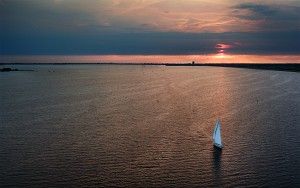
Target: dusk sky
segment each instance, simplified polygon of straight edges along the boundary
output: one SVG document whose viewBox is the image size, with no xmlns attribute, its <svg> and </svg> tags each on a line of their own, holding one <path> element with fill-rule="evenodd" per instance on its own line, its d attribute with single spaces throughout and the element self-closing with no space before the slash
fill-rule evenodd
<svg viewBox="0 0 300 188">
<path fill-rule="evenodd" d="M 128 62 L 137 60 L 142 61 L 142 57 L 151 58 L 167 58 L 172 57 L 175 62 L 180 56 L 185 62 L 194 59 L 206 62 L 224 62 L 228 61 L 243 62 L 300 62 L 300 0 L 273 0 L 255 1 L 231 0 L 101 0 L 0 0 L 0 52 L 1 56 L 48 55 L 96 55 L 106 61 L 117 62 L 127 58 Z"/>
</svg>

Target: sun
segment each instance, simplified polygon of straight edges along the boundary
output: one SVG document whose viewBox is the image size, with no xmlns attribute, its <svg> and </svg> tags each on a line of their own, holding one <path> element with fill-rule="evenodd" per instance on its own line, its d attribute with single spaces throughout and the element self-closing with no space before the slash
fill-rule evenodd
<svg viewBox="0 0 300 188">
<path fill-rule="evenodd" d="M 218 60 L 223 59 L 228 59 L 230 56 L 226 54 L 227 51 L 232 48 L 232 45 L 224 43 L 217 43 L 215 46 L 215 48 L 217 52 L 217 54 L 213 56 L 215 57 L 213 58 L 220 59 Z"/>
<path fill-rule="evenodd" d="M 219 53 L 215 55 L 215 58 L 220 59 L 230 58 L 229 57 L 229 56 L 224 53 Z"/>
</svg>

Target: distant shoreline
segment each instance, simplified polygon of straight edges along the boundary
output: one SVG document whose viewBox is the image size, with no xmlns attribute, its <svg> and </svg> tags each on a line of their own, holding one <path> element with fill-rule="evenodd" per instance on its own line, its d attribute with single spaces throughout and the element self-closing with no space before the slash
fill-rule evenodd
<svg viewBox="0 0 300 188">
<path fill-rule="evenodd" d="M 3 67 L 5 68 L 0 68 L 0 72 L 14 72 L 27 71 L 35 71 L 33 70 L 24 70 L 20 69 L 22 70 L 19 69 L 7 67 Z"/>
<path fill-rule="evenodd" d="M 184 67 L 182 66 L 193 67 L 209 66 L 214 67 L 221 67 L 240 68 L 255 69 L 270 70 L 283 71 L 300 72 L 300 64 L 296 63 L 289 63 L 283 64 L 285 63 L 275 64 L 268 64 L 264 63 L 260 64 L 244 63 L 207 63 L 199 64 L 201 63 L 196 64 L 188 63 L 181 64 L 173 63 L 0 63 L 0 66 L 15 65 L 136 65 L 155 66 L 153 65 L 163 66 Z"/>
<path fill-rule="evenodd" d="M 233 63 L 214 63 L 212 64 L 181 64 L 166 64 L 166 66 L 206 66 L 221 67 L 240 68 L 255 69 L 270 70 L 283 71 L 300 72 L 300 64 L 295 64 L 297 63 L 291 64 L 257 64 L 243 63 L 239 64 Z"/>
</svg>

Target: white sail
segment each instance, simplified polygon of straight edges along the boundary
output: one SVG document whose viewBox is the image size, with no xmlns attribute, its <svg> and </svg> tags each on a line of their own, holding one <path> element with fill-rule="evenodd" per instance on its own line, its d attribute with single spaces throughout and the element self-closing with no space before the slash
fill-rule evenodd
<svg viewBox="0 0 300 188">
<path fill-rule="evenodd" d="M 221 148 L 222 146 L 221 131 L 221 124 L 219 120 L 216 122 L 216 123 L 213 135 L 213 139 L 214 145 Z"/>
<path fill-rule="evenodd" d="M 213 136 L 213 140 L 215 140 L 215 137 L 218 126 L 218 122 L 216 122 L 214 129 Z"/>
</svg>

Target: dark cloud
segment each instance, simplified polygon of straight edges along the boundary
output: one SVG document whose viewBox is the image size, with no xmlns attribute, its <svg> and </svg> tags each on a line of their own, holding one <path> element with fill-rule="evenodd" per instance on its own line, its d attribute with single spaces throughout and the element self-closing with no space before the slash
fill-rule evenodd
<svg viewBox="0 0 300 188">
<path fill-rule="evenodd" d="M 212 54 L 217 52 L 218 48 L 216 48 L 216 44 L 223 44 L 230 45 L 230 48 L 226 49 L 226 53 L 239 54 L 300 54 L 300 33 L 297 31 L 290 31 L 288 32 L 280 32 L 238 33 L 172 33 L 168 32 L 162 33 L 113 33 L 99 34 L 90 32 L 88 35 L 75 33 L 70 33 L 64 34 L 58 33 L 54 33 L 50 35 L 30 35 L 18 36 L 12 35 L 1 39 L 3 47 L 1 47 L 1 54 L 150 54 Z"/>
<path fill-rule="evenodd" d="M 244 19 L 255 20 L 264 19 L 267 17 L 272 17 L 277 14 L 278 14 L 278 10 L 275 9 L 275 8 L 265 5 L 250 3 L 245 3 L 232 7 L 235 9 L 239 11 L 235 11 L 237 17 Z M 240 12 L 240 10 L 248 10 L 252 13 L 248 14 L 244 12 Z"/>
<path fill-rule="evenodd" d="M 257 22 L 257 25 L 261 27 L 261 30 L 300 30 L 300 6 L 294 5 L 271 5 L 251 3 L 243 3 L 233 7 L 233 15 L 238 18 L 241 19 Z"/>
</svg>

